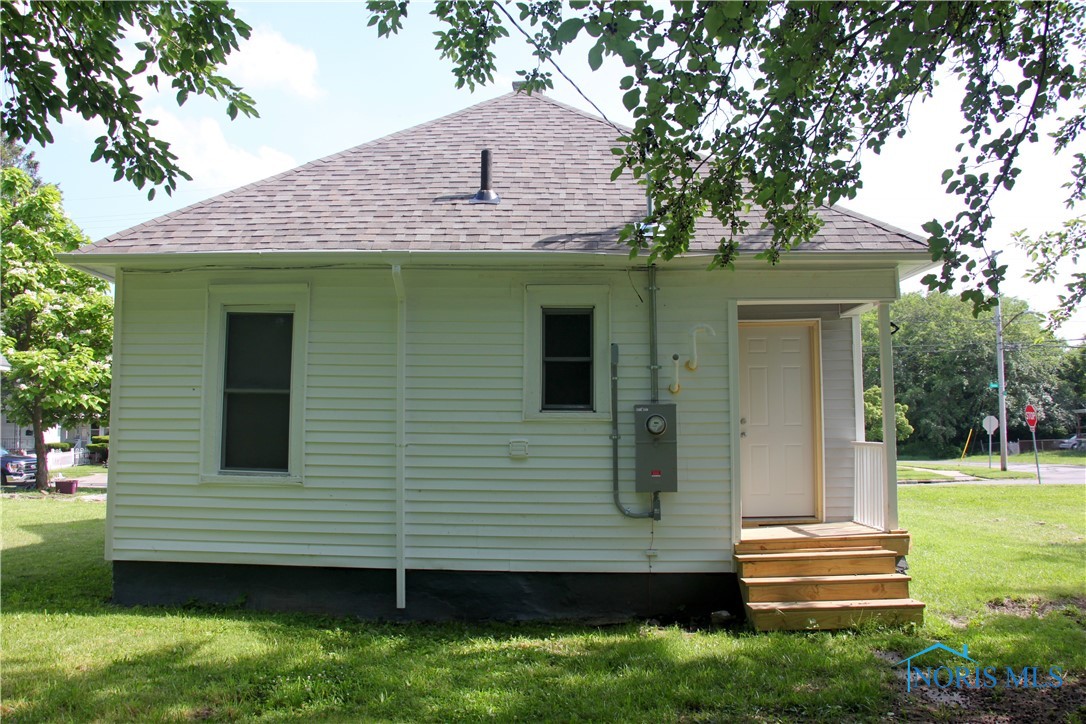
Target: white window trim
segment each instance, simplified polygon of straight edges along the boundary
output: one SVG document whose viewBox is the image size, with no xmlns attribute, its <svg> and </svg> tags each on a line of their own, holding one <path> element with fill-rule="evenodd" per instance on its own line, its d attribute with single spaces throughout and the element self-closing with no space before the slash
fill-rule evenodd
<svg viewBox="0 0 1086 724">
<path fill-rule="evenodd" d="M 539 420 L 558 421 L 611 420 L 609 387 L 610 383 L 609 367 L 610 315 L 610 288 L 605 285 L 525 285 L 524 358 L 524 374 L 523 415 L 525 420 Z M 593 309 L 593 411 L 572 411 L 542 410 L 542 312 L 544 308 Z"/>
<path fill-rule="evenodd" d="M 277 484 L 300 485 L 304 479 L 304 443 L 303 439 L 310 289 L 307 283 L 287 284 L 211 284 L 208 288 L 206 322 L 203 421 L 201 435 L 201 483 L 226 484 Z M 288 471 L 281 473 L 262 471 L 225 471 L 221 469 L 223 396 L 225 355 L 225 322 L 227 313 L 238 311 L 267 312 L 291 312 L 293 316 L 293 335 L 291 372 Z"/>
</svg>

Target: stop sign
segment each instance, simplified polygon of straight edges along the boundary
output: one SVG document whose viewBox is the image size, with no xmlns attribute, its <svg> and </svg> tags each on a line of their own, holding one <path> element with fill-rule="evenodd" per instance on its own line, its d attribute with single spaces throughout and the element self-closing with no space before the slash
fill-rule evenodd
<svg viewBox="0 0 1086 724">
<path fill-rule="evenodd" d="M 1032 404 L 1025 406 L 1025 419 L 1031 431 L 1035 430 L 1037 422 L 1037 417 L 1036 410 Z"/>
</svg>

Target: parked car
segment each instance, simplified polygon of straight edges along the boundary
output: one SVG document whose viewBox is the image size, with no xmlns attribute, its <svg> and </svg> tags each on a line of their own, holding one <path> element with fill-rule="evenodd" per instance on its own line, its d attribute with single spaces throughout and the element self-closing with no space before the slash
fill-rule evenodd
<svg viewBox="0 0 1086 724">
<path fill-rule="evenodd" d="M 1057 447 L 1061 450 L 1073 450 L 1086 449 L 1086 434 L 1079 435 L 1076 435 L 1060 442 Z"/>
<path fill-rule="evenodd" d="M 24 484 L 34 482 L 36 475 L 37 458 L 32 456 L 10 453 L 7 449 L 1 448 L 2 454 L 2 464 L 0 464 L 0 481 L 3 485 L 14 484 Z"/>
</svg>

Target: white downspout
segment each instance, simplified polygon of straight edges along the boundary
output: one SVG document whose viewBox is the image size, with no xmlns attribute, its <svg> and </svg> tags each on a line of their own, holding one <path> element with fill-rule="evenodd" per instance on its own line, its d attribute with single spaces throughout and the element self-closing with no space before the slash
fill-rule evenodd
<svg viewBox="0 0 1086 724">
<path fill-rule="evenodd" d="M 405 471 L 406 445 L 405 422 L 406 352 L 407 315 L 406 310 L 406 296 L 400 265 L 395 265 L 391 268 L 397 303 L 396 360 L 396 479 L 395 504 L 396 570 L 396 609 L 406 609 L 405 515 Z"/>
<path fill-rule="evenodd" d="M 882 397 L 883 430 L 886 494 L 885 527 L 888 531 L 898 528 L 897 480 L 896 473 L 896 438 L 897 434 L 890 316 L 888 302 L 879 302 L 878 307 L 878 320 L 880 351 L 880 365 Z"/>
</svg>

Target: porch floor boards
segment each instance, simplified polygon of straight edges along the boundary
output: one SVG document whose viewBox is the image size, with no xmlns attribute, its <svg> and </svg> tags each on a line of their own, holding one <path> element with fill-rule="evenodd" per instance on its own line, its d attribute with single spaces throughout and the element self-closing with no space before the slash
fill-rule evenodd
<svg viewBox="0 0 1086 724">
<path fill-rule="evenodd" d="M 905 530 L 883 531 L 853 522 L 769 525 L 743 528 L 740 542 L 735 549 L 742 593 L 748 616 L 757 630 L 796 630 L 849 628 L 871 620 L 895 624 L 922 622 L 924 604 L 908 597 L 909 576 L 896 572 L 896 559 L 908 553 L 910 538 Z"/>
</svg>

